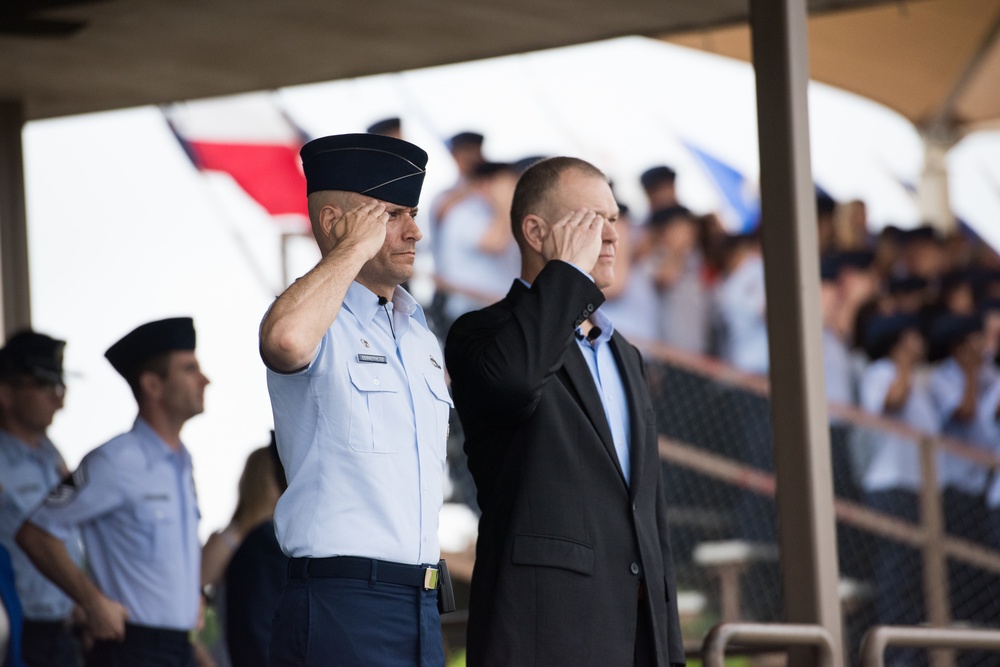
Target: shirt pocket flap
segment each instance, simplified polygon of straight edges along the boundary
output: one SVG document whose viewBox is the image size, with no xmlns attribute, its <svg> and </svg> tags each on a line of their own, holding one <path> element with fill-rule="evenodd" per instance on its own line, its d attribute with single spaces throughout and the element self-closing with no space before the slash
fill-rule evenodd
<svg viewBox="0 0 1000 667">
<path fill-rule="evenodd" d="M 444 377 L 442 376 L 424 374 L 425 380 L 432 394 L 439 400 L 446 403 L 453 408 L 453 402 L 448 390 Z"/>
<path fill-rule="evenodd" d="M 594 570 L 595 555 L 592 547 L 582 543 L 562 538 L 545 536 L 519 534 L 514 537 L 512 553 L 513 564 L 561 568 L 586 575 L 592 575 Z"/>
<path fill-rule="evenodd" d="M 361 392 L 399 392 L 401 388 L 400 383 L 394 373 L 386 364 L 353 364 L 348 367 L 352 383 Z"/>
</svg>

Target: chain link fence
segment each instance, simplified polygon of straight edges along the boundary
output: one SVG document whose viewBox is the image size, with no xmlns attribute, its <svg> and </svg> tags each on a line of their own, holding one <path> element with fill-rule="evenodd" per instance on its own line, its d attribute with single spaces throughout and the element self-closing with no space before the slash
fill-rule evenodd
<svg viewBox="0 0 1000 667">
<path fill-rule="evenodd" d="M 718 363 L 647 351 L 648 375 L 659 427 L 685 634 L 690 644 L 697 644 L 711 625 L 720 621 L 783 621 L 781 568 L 774 489 L 770 407 L 765 382 L 741 376 Z M 1000 628 L 1000 562 L 995 527 L 1000 524 L 1000 508 L 989 509 L 982 494 L 974 495 L 952 489 L 922 489 L 871 488 L 864 476 L 881 448 L 891 446 L 912 447 L 919 462 L 921 436 L 891 422 L 851 409 L 835 409 L 830 429 L 832 474 L 837 502 L 837 545 L 844 630 L 850 664 L 857 664 L 861 637 L 873 624 L 950 624 L 971 627 Z M 956 444 L 934 454 L 939 464 L 946 455 L 962 458 L 974 475 L 978 469 L 992 475 L 992 457 Z M 926 652 L 913 649 L 889 649 L 886 665 L 926 665 Z M 1000 665 L 1000 656 L 970 653 L 958 654 L 958 665 Z M 944 534 L 934 535 L 934 512 L 920 511 L 929 498 L 937 498 Z M 939 577 L 933 577 L 935 557 L 940 562 Z"/>
</svg>

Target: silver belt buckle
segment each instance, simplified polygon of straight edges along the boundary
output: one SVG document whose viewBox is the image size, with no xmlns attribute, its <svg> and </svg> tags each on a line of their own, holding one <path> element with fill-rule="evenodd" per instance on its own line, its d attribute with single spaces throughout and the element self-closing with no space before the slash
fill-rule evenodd
<svg viewBox="0 0 1000 667">
<path fill-rule="evenodd" d="M 435 568 L 429 567 L 425 569 L 423 588 L 425 590 L 436 590 L 438 586 L 438 570 Z"/>
</svg>

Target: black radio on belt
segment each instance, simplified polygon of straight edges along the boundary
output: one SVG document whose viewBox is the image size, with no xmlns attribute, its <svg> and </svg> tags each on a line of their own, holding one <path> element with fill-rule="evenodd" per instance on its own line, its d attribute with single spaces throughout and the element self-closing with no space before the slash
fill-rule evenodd
<svg viewBox="0 0 1000 667">
<path fill-rule="evenodd" d="M 452 582 L 445 560 L 441 559 L 438 564 L 438 579 L 437 602 L 439 613 L 443 614 L 455 611 L 456 607 Z"/>
</svg>

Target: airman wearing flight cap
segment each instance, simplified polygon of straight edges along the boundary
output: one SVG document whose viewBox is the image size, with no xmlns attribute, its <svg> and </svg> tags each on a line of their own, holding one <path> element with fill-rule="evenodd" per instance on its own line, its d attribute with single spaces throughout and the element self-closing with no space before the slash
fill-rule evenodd
<svg viewBox="0 0 1000 667">
<path fill-rule="evenodd" d="M 179 438 L 184 422 L 203 411 L 205 388 L 209 381 L 202 373 L 195 355 L 195 331 L 190 317 L 154 321 L 140 326 L 115 343 L 105 355 L 115 369 L 126 379 L 138 403 L 138 416 L 132 429 L 89 452 L 73 475 L 56 488 L 23 525 L 16 539 L 38 568 L 84 608 L 89 634 L 96 640 L 86 657 L 88 667 L 111 665 L 148 665 L 186 667 L 194 665 L 189 633 L 195 627 L 199 610 L 200 545 L 197 532 L 198 512 L 189 453 Z M 73 527 L 80 527 L 87 556 L 89 577 L 68 558 L 61 540 Z"/>
<path fill-rule="evenodd" d="M 65 342 L 34 331 L 22 331 L 12 336 L 0 353 L 0 544 L 9 551 L 16 574 L 17 588 L 24 614 L 22 649 L 28 667 L 68 665 L 75 663 L 77 650 L 70 628 L 73 601 L 41 574 L 15 542 L 14 536 L 26 517 L 68 473 L 64 460 L 46 434 L 56 413 L 62 408 L 65 389 L 63 374 L 63 353 Z M 67 533 L 64 545 L 75 563 L 83 562 L 78 534 L 75 530 Z"/>
<path fill-rule="evenodd" d="M 270 665 L 444 665 L 436 587 L 439 579 L 438 515 L 441 505 L 450 398 L 446 387 L 440 345 L 427 327 L 421 306 L 399 285 L 412 275 L 416 244 L 422 234 L 414 221 L 428 154 L 409 142 L 371 134 L 321 137 L 305 145 L 301 152 L 306 178 L 312 229 L 323 258 L 279 296 L 265 315 L 260 328 L 260 352 L 265 363 L 279 452 L 289 483 L 275 510 L 275 528 L 282 550 L 290 557 L 289 576 L 272 628 Z"/>
<path fill-rule="evenodd" d="M 865 350 L 871 362 L 864 370 L 859 385 L 859 402 L 863 409 L 901 421 L 911 428 L 930 434 L 937 431 L 934 408 L 929 395 L 923 366 L 926 358 L 926 344 L 921 332 L 921 320 L 914 314 L 897 313 L 889 315 L 874 315 L 868 320 L 863 337 Z M 876 430 L 871 432 L 871 458 L 862 480 L 866 503 L 871 508 L 911 522 L 919 522 L 919 494 L 922 478 L 919 445 L 915 438 L 890 431 Z M 875 562 L 875 608 L 881 624 L 914 625 L 923 621 L 922 606 L 913 602 L 922 599 L 920 551 L 894 539 L 878 538 Z M 898 649 L 895 665 L 919 665 L 922 658 L 921 652 L 915 649 Z"/>
</svg>

